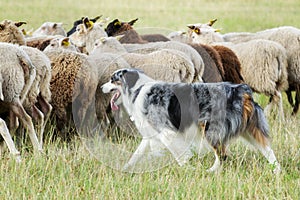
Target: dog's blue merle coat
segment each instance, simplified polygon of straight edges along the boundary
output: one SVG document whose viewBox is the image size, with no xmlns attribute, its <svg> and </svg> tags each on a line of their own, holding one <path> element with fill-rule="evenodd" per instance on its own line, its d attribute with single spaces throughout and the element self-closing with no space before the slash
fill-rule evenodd
<svg viewBox="0 0 300 200">
<path fill-rule="evenodd" d="M 212 142 L 213 146 L 221 141 L 224 142 L 233 137 L 245 129 L 245 125 L 243 125 L 243 96 L 245 93 L 252 95 L 251 89 L 246 84 L 238 84 L 240 85 L 226 83 L 214 84 L 205 84 L 199 83 L 195 84 L 173 83 L 156 83 L 147 93 L 144 102 L 144 113 L 153 126 L 159 129 L 163 125 L 176 131 L 182 132 L 193 123 L 206 123 L 206 136 L 209 141 Z M 253 106 L 260 108 L 258 105 L 253 102 Z"/>
<path fill-rule="evenodd" d="M 202 152 L 204 146 L 199 143 L 195 143 L 191 140 L 199 141 L 195 137 L 189 137 L 190 132 L 194 132 L 199 135 L 198 126 L 205 127 L 204 134 L 205 139 L 215 151 L 215 164 L 208 171 L 216 171 L 220 165 L 220 161 L 219 156 L 226 157 L 226 146 L 230 139 L 234 137 L 241 136 L 261 152 L 271 164 L 275 164 L 275 172 L 280 170 L 280 166 L 273 151 L 269 145 L 268 138 L 268 125 L 266 119 L 260 106 L 253 101 L 252 92 L 248 85 L 244 84 L 216 83 L 195 83 L 191 84 L 181 83 L 170 83 L 155 81 L 141 72 L 135 69 L 122 69 L 112 74 L 111 81 L 103 85 L 103 91 L 107 92 L 116 89 L 122 92 L 122 99 L 125 107 L 132 118 L 143 137 L 141 143 L 124 168 L 126 170 L 135 165 L 139 160 L 148 147 L 154 151 L 162 145 L 168 149 L 180 165 L 184 164 L 186 160 L 190 158 L 190 147 L 198 147 L 198 154 Z"/>
</svg>

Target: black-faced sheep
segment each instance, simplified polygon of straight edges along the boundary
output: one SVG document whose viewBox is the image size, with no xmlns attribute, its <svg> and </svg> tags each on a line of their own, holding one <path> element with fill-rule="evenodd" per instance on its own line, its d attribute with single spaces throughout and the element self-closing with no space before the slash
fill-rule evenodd
<svg viewBox="0 0 300 200">
<path fill-rule="evenodd" d="M 73 26 L 67 33 L 67 37 L 68 37 L 75 32 L 78 25 L 83 23 L 83 21 L 85 17 L 82 17 L 81 19 L 74 21 Z M 102 15 L 98 16 L 94 17 L 96 18 L 90 19 L 90 21 L 94 23 L 102 17 Z"/>
<path fill-rule="evenodd" d="M 165 41 L 169 41 L 169 39 L 165 36 L 161 34 L 151 34 L 139 35 L 133 28 L 134 23 L 138 20 L 138 18 L 133 20 L 129 22 L 121 22 L 117 19 L 116 19 L 109 23 L 105 29 L 105 32 L 106 30 L 108 36 L 110 36 L 123 35 L 123 36 L 120 40 L 121 43 L 145 43 L 152 42 Z"/>
<path fill-rule="evenodd" d="M 95 24 L 86 17 L 86 18 L 83 19 L 83 24 L 78 25 L 75 32 L 71 35 L 70 34 L 70 39 L 77 47 L 82 48 L 86 48 L 87 53 L 90 53 L 94 47 L 94 43 L 96 39 L 98 39 L 102 37 L 106 37 L 107 35 L 106 33 L 101 26 L 96 23 Z"/>
</svg>

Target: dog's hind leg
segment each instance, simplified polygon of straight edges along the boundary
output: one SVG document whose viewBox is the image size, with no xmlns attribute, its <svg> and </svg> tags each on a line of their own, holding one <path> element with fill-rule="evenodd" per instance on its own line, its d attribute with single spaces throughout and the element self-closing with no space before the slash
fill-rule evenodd
<svg viewBox="0 0 300 200">
<path fill-rule="evenodd" d="M 143 138 L 140 144 L 134 153 L 131 157 L 127 164 L 125 164 L 124 168 L 123 166 L 123 171 L 128 172 L 133 172 L 134 169 L 133 169 L 135 165 L 141 158 L 141 157 L 145 155 L 145 152 L 147 148 L 149 145 L 149 139 L 145 139 Z"/>
<path fill-rule="evenodd" d="M 261 152 L 266 159 L 267 159 L 270 164 L 274 165 L 273 173 L 279 173 L 281 170 L 279 162 L 277 160 L 275 155 L 273 151 L 268 143 L 268 141 L 265 145 L 259 142 L 254 138 L 250 135 L 248 134 L 244 134 L 241 136 L 245 139 L 252 145 Z"/>
</svg>

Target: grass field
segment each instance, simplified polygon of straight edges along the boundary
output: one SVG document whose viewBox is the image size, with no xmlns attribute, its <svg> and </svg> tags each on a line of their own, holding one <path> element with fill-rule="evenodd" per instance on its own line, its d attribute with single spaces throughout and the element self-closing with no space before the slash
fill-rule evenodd
<svg viewBox="0 0 300 200">
<path fill-rule="evenodd" d="M 203 158 L 194 157 L 186 166 L 180 167 L 175 163 L 151 172 L 134 174 L 123 173 L 110 167 L 107 163 L 95 158 L 77 138 L 70 145 L 59 141 L 52 142 L 46 141 L 44 145 L 45 155 L 32 154 L 25 145 L 21 147 L 23 161 L 18 165 L 7 153 L 3 154 L 0 163 L 0 199 L 300 199 L 300 114 L 294 118 L 290 117 L 291 109 L 283 94 L 286 120 L 281 122 L 276 119 L 270 118 L 270 134 L 272 138 L 272 147 L 282 167 L 282 173 L 277 175 L 272 174 L 272 168 L 260 154 L 246 147 L 239 141 L 233 144 L 230 149 L 232 153 L 225 163 L 221 172 L 214 174 L 207 173 L 205 170 L 213 164 L 214 158 L 212 152 Z M 291 25 L 300 28 L 300 0 L 294 0 L 271 1 L 265 0 L 244 0 L 184 1 L 175 0 L 130 1 L 87 0 L 81 3 L 69 0 L 53 2 L 49 0 L 14 1 L 8 0 L 0 0 L 0 21 L 4 19 L 27 21 L 26 29 L 36 28 L 46 21 L 64 22 L 66 30 L 70 28 L 74 20 L 84 16 L 95 16 L 100 14 L 111 19 L 118 18 L 125 21 L 138 17 L 137 28 L 150 27 L 175 30 L 186 30 L 186 24 L 208 21 L 213 18 L 219 18 L 216 27 L 221 28 L 223 32 L 244 31 L 255 31 L 283 25 Z M 264 107 L 268 100 L 262 95 L 257 95 L 256 99 Z M 135 143 L 134 139 L 128 139 L 128 143 Z M 52 131 L 48 129 L 47 134 L 51 135 Z M 114 158 L 113 151 L 110 158 Z"/>
</svg>

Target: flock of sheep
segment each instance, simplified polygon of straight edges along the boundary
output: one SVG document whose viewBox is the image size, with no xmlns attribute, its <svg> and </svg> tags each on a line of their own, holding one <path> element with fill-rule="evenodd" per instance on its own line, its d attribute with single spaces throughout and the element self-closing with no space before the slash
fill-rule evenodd
<svg viewBox="0 0 300 200">
<path fill-rule="evenodd" d="M 11 153 L 20 161 L 20 154 L 14 144 L 11 135 L 19 126 L 19 121 L 28 134 L 35 150 L 42 151 L 43 136 L 46 123 L 52 115 L 56 120 L 56 127 L 61 133 L 75 119 L 80 121 L 84 119 L 91 103 L 95 103 L 97 119 L 103 124 L 113 124 L 113 112 L 110 107 L 110 95 L 102 93 L 100 86 L 108 81 L 112 72 L 118 69 L 132 67 L 142 69 L 146 74 L 155 79 L 172 82 L 214 82 L 227 81 L 235 83 L 247 83 L 255 92 L 264 94 L 270 97 L 270 102 L 264 110 L 268 116 L 274 108 L 278 109 L 279 116 L 283 119 L 284 115 L 282 104 L 282 92 L 286 92 L 289 102 L 293 107 L 292 115 L 296 114 L 299 108 L 300 94 L 300 29 L 293 27 L 280 27 L 253 33 L 230 33 L 222 35 L 213 26 L 215 19 L 203 24 L 189 24 L 187 32 L 178 31 L 171 33 L 167 36 L 160 34 L 154 34 L 140 35 L 134 30 L 133 26 L 137 19 L 127 22 L 122 22 L 116 19 L 109 23 L 99 16 L 93 19 L 84 17 L 74 22 L 74 27 L 66 33 L 61 23 L 47 22 L 31 34 L 26 33 L 21 27 L 25 22 L 14 22 L 6 19 L 0 23 L 0 101 L 1 105 L 0 132 Z M 72 105 L 75 101 L 79 108 L 72 112 Z M 291 95 L 292 90 L 296 92 L 295 99 Z"/>
</svg>

